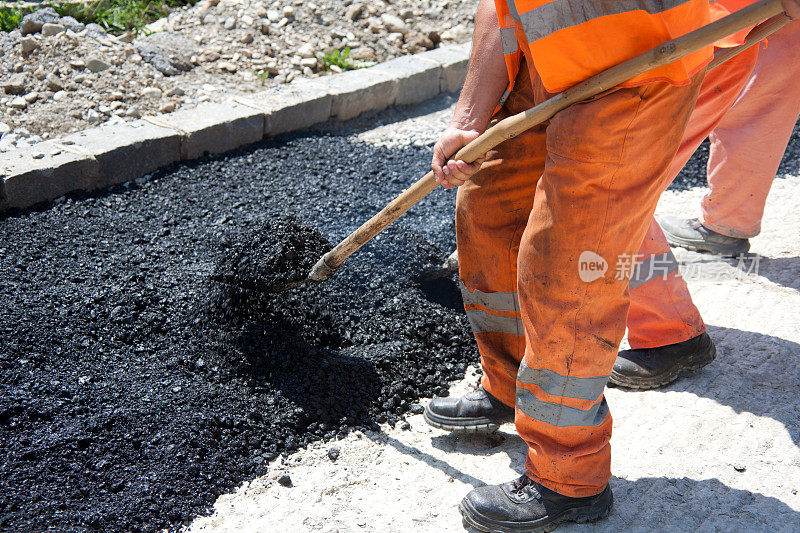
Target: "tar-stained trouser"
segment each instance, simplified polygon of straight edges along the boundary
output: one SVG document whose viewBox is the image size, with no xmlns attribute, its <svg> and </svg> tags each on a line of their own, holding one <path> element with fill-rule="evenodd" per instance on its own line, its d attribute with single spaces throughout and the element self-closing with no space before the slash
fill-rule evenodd
<svg viewBox="0 0 800 533">
<path fill-rule="evenodd" d="M 636 258 L 638 264 L 635 268 L 630 281 L 631 304 L 628 316 L 628 341 L 632 349 L 654 348 L 685 341 L 703 333 L 706 328 L 698 310 L 692 301 L 688 288 L 679 271 L 677 262 L 658 223 L 653 219 Z M 677 153 L 670 164 L 667 185 L 675 178 L 699 146 L 723 122 L 748 81 L 760 55 L 759 47 L 755 46 L 724 63 L 706 74 Z M 744 192 L 751 189 L 743 175 L 738 185 Z M 729 158 L 735 160 L 739 155 L 730 153 Z M 757 189 L 765 180 L 761 179 L 759 184 L 752 185 Z M 752 176 L 752 181 L 759 181 L 759 176 Z"/>
<path fill-rule="evenodd" d="M 696 75 L 683 87 L 658 81 L 631 88 L 619 88 L 560 112 L 549 121 L 497 147 L 479 172 L 458 191 L 456 219 L 457 241 L 464 302 L 481 352 L 485 389 L 509 405 L 516 405 L 516 429 L 529 446 L 526 467 L 531 478 L 563 495 L 579 497 L 600 493 L 610 479 L 610 444 L 612 421 L 603 392 L 625 330 L 629 301 L 629 261 L 639 250 L 668 175 L 669 166 L 680 142 L 703 75 Z M 528 108 L 549 97 L 538 77 L 523 66 L 519 69 L 514 89 L 496 118 L 500 119 Z"/>
</svg>

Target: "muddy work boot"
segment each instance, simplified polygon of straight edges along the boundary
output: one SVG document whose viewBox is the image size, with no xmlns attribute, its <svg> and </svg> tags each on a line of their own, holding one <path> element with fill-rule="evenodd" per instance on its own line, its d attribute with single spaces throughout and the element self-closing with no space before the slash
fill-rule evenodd
<svg viewBox="0 0 800 533">
<path fill-rule="evenodd" d="M 729 257 L 735 257 L 748 252 L 750 248 L 749 239 L 731 237 L 718 233 L 707 228 L 697 219 L 682 219 L 677 217 L 667 216 L 658 220 L 668 242 L 671 246 L 680 247 L 693 251 L 706 252 Z"/>
<path fill-rule="evenodd" d="M 438 428 L 454 432 L 466 432 L 495 431 L 502 423 L 514 421 L 515 409 L 506 405 L 486 391 L 483 387 L 478 384 L 470 391 L 459 398 L 446 398 L 434 397 L 424 411 L 424 417 L 427 423 Z"/>
<path fill-rule="evenodd" d="M 716 358 L 716 348 L 709 335 L 705 332 L 700 335 L 691 339 L 679 343 L 648 349 L 632 349 L 620 351 L 613 368 L 609 379 L 609 383 L 623 387 L 637 389 L 650 389 L 659 387 L 675 381 L 682 373 L 695 370 L 707 365 Z"/>
<path fill-rule="evenodd" d="M 517 480 L 499 485 L 493 485 L 476 488 L 469 492 L 459 505 L 464 527 L 470 531 L 498 533 L 535 533 L 552 531 L 560 524 L 566 522 L 590 522 L 606 517 L 613 507 L 613 496 L 609 485 L 599 494 L 595 496 L 577 498 L 564 496 L 544 487 L 524 475 Z"/>
</svg>

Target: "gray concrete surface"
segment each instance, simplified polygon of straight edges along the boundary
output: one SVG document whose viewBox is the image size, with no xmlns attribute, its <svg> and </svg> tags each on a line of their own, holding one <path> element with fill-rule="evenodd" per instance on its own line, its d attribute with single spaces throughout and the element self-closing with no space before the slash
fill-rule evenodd
<svg viewBox="0 0 800 533">
<path fill-rule="evenodd" d="M 797 174 L 776 181 L 767 206 L 763 233 L 752 241 L 752 252 L 760 257 L 742 264 L 678 250 L 677 254 L 695 300 L 719 349 L 715 363 L 665 388 L 641 393 L 609 388 L 606 393 L 614 418 L 612 481 L 617 505 L 608 519 L 591 525 L 571 525 L 558 531 L 800 531 L 800 231 L 800 214 L 797 209 L 800 187 Z M 420 415 L 409 416 L 410 430 L 386 428 L 382 434 L 353 434 L 338 442 L 318 444 L 272 464 L 270 473 L 217 500 L 213 515 L 196 519 L 189 532 L 291 531 L 404 533 L 463 531 L 456 505 L 473 486 L 508 481 L 523 471 L 525 447 L 510 424 L 493 436 L 454 436 L 427 426 Z M 363 120 L 374 125 L 360 130 L 358 122 L 345 126 L 360 141 L 392 146 L 430 142 L 446 124 L 451 110 L 439 100 L 404 112 L 396 111 Z M 658 213 L 694 216 L 704 189 L 666 192 L 660 203 Z M 468 376 L 451 391 L 458 395 L 475 376 Z M 276 479 L 289 473 L 294 486 L 284 488 Z M 326 454 L 332 446 L 341 453 L 335 463 Z M 332 124 L 325 127 L 342 132 L 345 127 Z"/>
</svg>

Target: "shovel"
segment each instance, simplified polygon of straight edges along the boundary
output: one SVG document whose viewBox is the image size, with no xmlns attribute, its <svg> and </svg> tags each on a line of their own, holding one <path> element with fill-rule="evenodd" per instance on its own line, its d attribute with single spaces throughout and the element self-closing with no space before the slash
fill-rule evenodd
<svg viewBox="0 0 800 533">
<path fill-rule="evenodd" d="M 752 31 L 746 43 L 738 47 L 720 50 L 709 68 L 716 66 L 748 48 L 792 20 L 783 11 L 780 0 L 760 0 L 728 16 L 654 48 L 604 71 L 526 111 L 502 120 L 457 152 L 452 158 L 471 163 L 505 140 L 514 138 L 528 129 L 549 119 L 558 112 L 573 104 L 590 98 L 654 68 L 665 65 L 712 44 L 723 38 L 747 28 L 761 24 Z M 348 257 L 363 246 L 438 186 L 432 170 L 399 195 L 375 215 L 319 259 L 305 279 L 269 288 L 269 292 L 278 292 L 298 287 L 307 282 L 321 282 L 329 279 L 342 265 Z"/>
</svg>

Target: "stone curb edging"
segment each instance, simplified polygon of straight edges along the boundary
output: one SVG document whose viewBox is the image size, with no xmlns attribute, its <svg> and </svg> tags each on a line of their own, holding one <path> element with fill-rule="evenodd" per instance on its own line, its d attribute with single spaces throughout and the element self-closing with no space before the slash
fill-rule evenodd
<svg viewBox="0 0 800 533">
<path fill-rule="evenodd" d="M 222 102 L 211 102 L 159 116 L 147 116 L 130 123 L 100 126 L 36 144 L 29 147 L 0 154 L 0 212 L 12 208 L 23 208 L 60 197 L 72 191 L 101 189 L 138 178 L 172 163 L 226 152 L 278 134 L 304 129 L 331 119 L 349 120 L 367 111 L 380 111 L 392 105 L 407 105 L 421 102 L 444 92 L 458 92 L 465 77 L 470 45 L 466 44 L 443 47 L 409 56 L 402 56 L 368 68 L 313 79 L 301 79 L 273 90 L 229 98 Z"/>
</svg>

